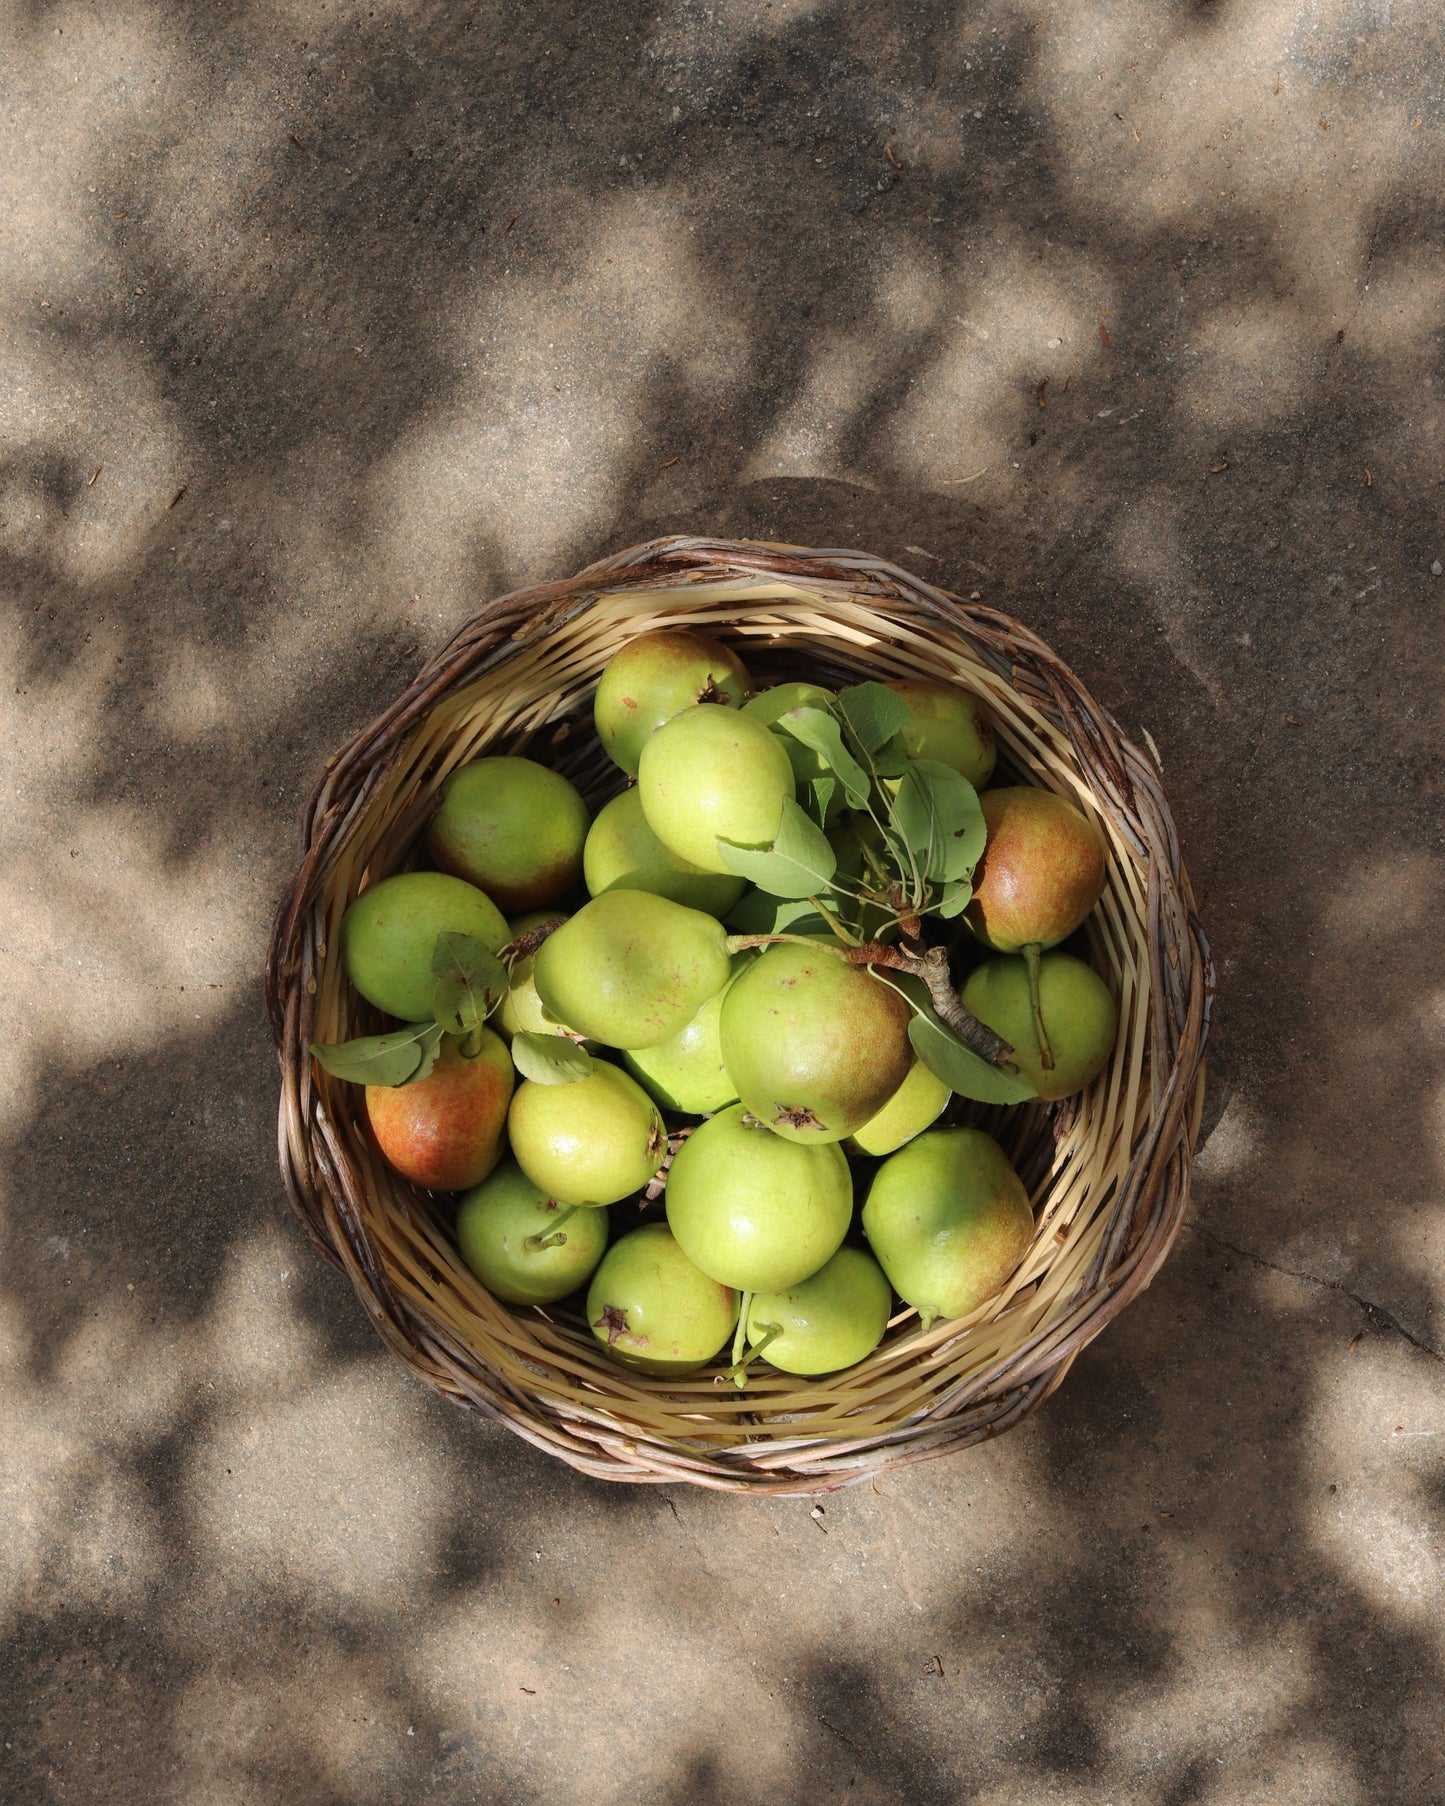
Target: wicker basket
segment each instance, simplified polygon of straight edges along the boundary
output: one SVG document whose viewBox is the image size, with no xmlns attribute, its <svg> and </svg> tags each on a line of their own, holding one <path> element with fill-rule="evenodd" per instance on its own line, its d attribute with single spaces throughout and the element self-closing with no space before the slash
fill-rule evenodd
<svg viewBox="0 0 1445 1806">
<path fill-rule="evenodd" d="M 1018 1422 L 1058 1385 L 1075 1356 L 1154 1277 L 1180 1228 L 1200 1113 L 1213 974 L 1158 772 L 1038 637 L 999 612 L 961 602 L 882 560 L 863 554 L 673 537 L 617 555 L 567 581 L 519 592 L 484 606 L 388 711 L 331 759 L 305 810 L 301 862 L 277 916 L 266 986 L 281 1066 L 280 1160 L 291 1202 L 317 1248 L 346 1272 L 384 1341 L 426 1382 L 593 1476 L 773 1492 L 821 1492 L 992 1436 Z M 986 699 L 997 727 L 1002 768 L 1075 799 L 1103 830 L 1110 853 L 1108 887 L 1086 930 L 1120 1007 L 1120 1041 L 1107 1069 L 1078 1099 L 993 1110 L 955 1100 L 952 1119 L 989 1127 L 1009 1153 L 1035 1200 L 1036 1230 L 1027 1256 L 1005 1291 L 968 1319 L 936 1323 L 925 1335 L 913 1310 L 902 1310 L 871 1357 L 836 1377 L 804 1381 L 757 1368 L 745 1392 L 714 1383 L 716 1367 L 680 1380 L 642 1376 L 608 1362 L 581 1317 L 561 1307 L 515 1310 L 492 1299 L 463 1265 L 451 1234 L 451 1201 L 415 1190 L 384 1166 L 366 1132 L 361 1090 L 317 1071 L 305 1048 L 375 1027 L 342 975 L 337 928 L 362 885 L 409 865 L 446 774 L 487 750 L 527 750 L 571 776 L 594 808 L 622 783 L 592 732 L 591 697 L 602 666 L 631 635 L 678 623 L 701 627 L 734 643 L 759 681 L 806 676 L 828 684 L 917 674 L 960 684 Z"/>
</svg>

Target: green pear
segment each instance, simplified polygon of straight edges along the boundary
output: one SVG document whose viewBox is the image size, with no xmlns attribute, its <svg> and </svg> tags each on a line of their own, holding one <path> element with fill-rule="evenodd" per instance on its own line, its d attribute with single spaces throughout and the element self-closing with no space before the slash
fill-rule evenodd
<svg viewBox="0 0 1445 1806">
<path fill-rule="evenodd" d="M 611 1358 L 631 1368 L 662 1375 L 681 1375 L 702 1367 L 719 1352 L 735 1328 L 740 1304 L 735 1291 L 707 1277 L 688 1259 L 664 1224 L 654 1223 L 641 1226 L 620 1238 L 606 1254 L 594 1277 L 587 1296 L 587 1321 Z"/>
<path fill-rule="evenodd" d="M 821 942 L 815 948 L 783 943 L 769 948 L 732 984 L 721 1010 L 721 1045 L 724 1062 L 748 1111 L 781 1137 L 810 1143 L 835 1142 L 865 1126 L 903 1084 L 915 1056 L 908 1038 L 909 1008 L 898 992 L 859 966 L 848 964 Z"/>
<path fill-rule="evenodd" d="M 545 1009 L 537 993 L 533 970 L 536 955 L 527 955 L 514 960 L 510 970 L 510 985 L 495 1014 L 493 1025 L 508 1044 L 516 1033 L 527 1033 L 575 1037 L 575 1031 L 553 1019 Z M 558 910 L 538 910 L 509 920 L 509 938 L 514 941 L 527 932 L 557 918 Z"/>
<path fill-rule="evenodd" d="M 916 1057 L 902 1084 L 875 1115 L 849 1138 L 848 1145 L 859 1153 L 875 1156 L 890 1154 L 930 1126 L 942 1112 L 952 1094 L 948 1085 Z"/>
<path fill-rule="evenodd" d="M 459 1248 L 468 1267 L 493 1295 L 507 1302 L 524 1305 L 548 1304 L 569 1295 L 587 1281 L 601 1259 L 608 1240 L 609 1221 L 606 1210 L 563 1206 L 524 1174 L 514 1160 L 508 1160 L 460 1200 L 456 1225 Z"/>
<path fill-rule="evenodd" d="M 979 941 L 997 952 L 1021 952 L 1026 960 L 1035 1038 L 1042 1068 L 1049 1071 L 1055 1063 L 1040 1005 L 1038 970 L 1041 952 L 1058 944 L 1078 927 L 1102 895 L 1107 879 L 1105 842 L 1100 832 L 1075 805 L 1053 792 L 1031 787 L 1010 787 L 984 792 L 980 799 L 987 832 L 986 848 L 973 876 L 973 896 L 963 915 L 969 930 Z"/>
<path fill-rule="evenodd" d="M 612 890 L 590 901 L 542 944 L 533 961 L 533 977 L 540 1002 L 556 1021 L 569 1023 L 575 1031 L 621 1050 L 655 1046 L 677 1034 L 729 979 L 727 934 L 715 918 L 648 892 Z"/>
<path fill-rule="evenodd" d="M 1033 1218 L 1027 1193 L 996 1140 L 977 1129 L 947 1129 L 926 1131 L 884 1162 L 874 1178 L 862 1215 L 864 1234 L 895 1291 L 930 1324 L 936 1318 L 965 1317 L 1000 1290 L 1018 1266 L 1032 1238 Z"/>
<path fill-rule="evenodd" d="M 474 935 L 496 953 L 510 938 L 504 917 L 487 895 L 462 879 L 438 872 L 410 872 L 384 879 L 364 891 L 346 910 L 340 931 L 342 956 L 348 978 L 363 997 L 388 1014 L 408 1023 L 432 1018 L 434 978 L 432 960 L 438 936 L 445 931 Z"/>
<path fill-rule="evenodd" d="M 788 1288 L 819 1269 L 839 1247 L 851 1221 L 852 1195 L 848 1164 L 836 1143 L 806 1146 L 783 1139 L 755 1122 L 739 1104 L 704 1121 L 674 1155 L 665 1192 L 668 1224 L 685 1254 L 714 1279 L 743 1291 L 773 1292 Z"/>
<path fill-rule="evenodd" d="M 644 1187 L 661 1166 L 666 1152 L 666 1132 L 654 1103 L 631 1077 L 606 1061 L 596 1060 L 588 1077 L 566 1084 L 545 1084 L 526 1079 L 514 1093 L 506 1124 L 513 1154 L 527 1177 L 561 1203 L 600 1206 L 619 1201 Z"/>
<path fill-rule="evenodd" d="M 1040 957 L 1038 972 L 1039 1004 L 1054 1065 L 1045 1069 L 1034 1023 L 1027 965 L 1021 957 L 997 956 L 971 972 L 960 995 L 964 1007 L 1014 1046 L 1013 1062 L 1041 1099 L 1056 1100 L 1086 1087 L 1105 1066 L 1117 1038 L 1117 1012 L 1107 984 L 1088 964 L 1063 952 L 1051 951 Z"/>
<path fill-rule="evenodd" d="M 457 768 L 446 781 L 428 831 L 428 848 L 435 863 L 443 870 L 479 886 L 505 911 L 537 908 L 564 896 L 581 878 L 583 845 L 588 831 L 588 811 L 579 793 L 565 777 L 527 758 L 492 755 Z"/>
<path fill-rule="evenodd" d="M 591 897 L 615 889 L 647 891 L 718 917 L 725 916 L 742 895 L 747 883 L 741 876 L 705 871 L 678 856 L 660 841 L 647 824 L 638 788 L 630 788 L 607 803 L 594 819 L 585 844 L 583 858 L 585 882 Z"/>
<path fill-rule="evenodd" d="M 624 1052 L 624 1065 L 662 1108 L 685 1114 L 710 1115 L 736 1100 L 738 1095 L 721 1056 L 720 1022 L 723 1000 L 735 979 L 751 962 L 752 954 L 746 951 L 733 955 L 730 978 L 724 988 L 706 1002 L 690 1022 L 668 1040 L 648 1048 Z"/>
<path fill-rule="evenodd" d="M 735 711 L 752 685 L 746 669 L 734 653 L 715 639 L 688 630 L 674 629 L 637 636 L 616 653 L 602 673 L 594 701 L 594 720 L 603 749 L 627 774 L 637 776 L 643 744 L 659 726 L 682 710 L 698 704 L 722 705 Z"/>
<path fill-rule="evenodd" d="M 639 770 L 639 790 L 645 819 L 656 836 L 676 854 L 703 870 L 720 873 L 729 870 L 716 849 L 719 838 L 748 847 L 771 845 L 778 833 L 784 800 L 794 796 L 795 782 L 791 763 L 777 736 L 750 714 L 698 705 L 673 716 L 645 742 Z"/>
<path fill-rule="evenodd" d="M 911 758 L 939 761 L 961 774 L 979 790 L 989 781 L 996 763 L 996 746 L 991 719 L 981 701 L 965 690 L 925 680 L 898 679 L 887 684 L 908 703 L 910 715 L 902 730 L 906 751 Z"/>
<path fill-rule="evenodd" d="M 773 1367 L 794 1375 L 809 1376 L 839 1371 L 857 1364 L 879 1344 L 886 1329 L 892 1302 L 889 1284 L 877 1262 L 865 1251 L 844 1245 L 819 1271 L 781 1292 L 752 1294 L 748 1308 L 746 1334 L 755 1358 L 762 1356 Z"/>
</svg>

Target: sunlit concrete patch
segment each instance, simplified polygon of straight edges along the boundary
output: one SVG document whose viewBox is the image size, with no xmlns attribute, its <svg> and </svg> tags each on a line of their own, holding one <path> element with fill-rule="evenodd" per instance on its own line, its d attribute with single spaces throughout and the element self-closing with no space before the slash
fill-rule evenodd
<svg viewBox="0 0 1445 1806">
<path fill-rule="evenodd" d="M 1120 566 L 1143 594 L 1171 652 L 1198 683 L 1212 705 L 1222 711 L 1228 706 L 1230 680 L 1201 628 L 1209 622 L 1209 600 L 1201 593 L 1197 560 L 1175 514 L 1160 495 L 1146 491 L 1121 501 L 1115 515 L 1113 545 Z M 1110 408 L 1107 418 L 1113 421 L 1118 411 Z"/>
<path fill-rule="evenodd" d="M 1323 902 L 1322 927 L 1330 937 L 1348 944 L 1390 944 L 1403 950 L 1410 936 L 1436 931 L 1445 894 L 1445 863 L 1422 848 L 1382 852 L 1360 861 L 1333 886 Z"/>
<path fill-rule="evenodd" d="M 809 344 L 801 383 L 772 419 L 744 469 L 744 482 L 777 476 L 823 476 L 866 484 L 878 467 L 873 410 L 925 346 L 955 297 L 935 265 L 899 243 L 883 248 L 866 285 L 871 292 L 872 329 L 829 335 Z"/>
<path fill-rule="evenodd" d="M 164 825 L 138 809 L 69 807 L 49 845 L 25 848 L 0 866 L 0 1022 L 12 1055 L 0 1104 L 0 1130 L 23 1121 L 33 1101 L 32 1086 L 43 1061 L 79 1067 L 101 1055 L 155 1048 L 169 1037 L 212 1024 L 235 1006 L 237 988 L 253 986 L 268 903 L 264 875 L 248 868 L 244 841 L 177 866 L 168 855 Z"/>
<path fill-rule="evenodd" d="M 116 1613 L 144 1602 L 162 1570 L 164 1538 L 153 1503 L 132 1461 L 137 1441 L 161 1433 L 176 1393 L 173 1370 L 145 1336 L 124 1322 L 124 1309 L 96 1309 L 67 1349 L 52 1378 L 36 1379 L 20 1312 L 6 1304 L 0 1328 L 5 1350 L 0 1370 L 0 1629 L 21 1609 L 37 1612 L 94 1609 Z M 97 1425 L 92 1409 L 97 1395 L 107 1400 L 104 1427 Z M 133 1385 L 117 1393 L 112 1382 L 117 1371 L 133 1375 Z"/>
<path fill-rule="evenodd" d="M 653 398 L 675 383 L 688 396 L 720 396 L 744 374 L 746 340 L 694 256 L 688 230 L 662 201 L 640 196 L 577 205 L 586 227 L 561 276 L 509 274 L 455 309 L 444 331 L 458 374 L 452 394 L 439 398 L 379 470 L 371 486 L 371 504 L 390 528 L 391 567 L 398 585 L 426 591 L 460 614 L 476 604 L 478 573 L 492 555 L 511 576 L 553 577 L 565 553 L 608 520 L 635 466 L 657 467 L 671 452 L 671 420 Z M 558 213 L 567 216 L 566 196 L 557 196 Z"/>
<path fill-rule="evenodd" d="M 77 0 L 71 4 L 8 7 L 0 11 L 0 60 L 6 75 L 4 94 L 5 156 L 0 159 L 0 300 L 36 308 L 46 300 L 52 326 L 74 301 L 77 287 L 102 280 L 117 300 L 125 262 L 108 251 L 118 210 L 127 210 L 107 178 L 120 171 L 138 133 L 151 144 L 167 129 L 166 105 L 191 98 L 184 54 L 161 6 L 146 3 L 102 9 Z"/>
<path fill-rule="evenodd" d="M 1187 344 L 1175 357 L 1183 366 L 1179 400 L 1201 430 L 1224 431 L 1239 427 L 1254 431 L 1297 413 L 1309 392 L 1308 363 L 1311 332 L 1290 303 L 1258 301 L 1241 305 L 1227 304 L 1211 311 L 1189 335 Z"/>
<path fill-rule="evenodd" d="M 1247 1647 L 1240 1647 L 1229 1614 L 1220 1610 L 1207 1562 L 1197 1559 L 1177 1564 L 1171 1572 L 1170 1613 L 1172 1658 L 1167 1679 L 1124 1694 L 1109 1713 L 1109 1741 L 1122 1768 L 1145 1753 L 1157 1754 L 1179 1769 L 1192 1759 L 1208 1770 L 1257 1761 L 1276 1739 L 1288 1737 L 1300 1707 L 1309 1698 L 1313 1679 L 1313 1654 L 1306 1640 L 1287 1631 L 1252 1636 Z"/>
<path fill-rule="evenodd" d="M 301 1274 L 299 1263 L 309 1258 L 309 1251 L 285 1238 L 264 1236 L 242 1242 L 229 1252 L 205 1321 L 203 1355 L 195 1348 L 213 1389 L 222 1396 L 259 1408 L 267 1398 L 294 1392 L 298 1375 L 313 1374 L 324 1361 L 320 1338 L 301 1313 L 296 1302 Z"/>
<path fill-rule="evenodd" d="M 485 1752 L 493 1746 L 526 1774 L 535 1798 L 621 1800 L 634 1796 L 640 1776 L 660 1787 L 659 1757 L 702 1746 L 724 1799 L 791 1798 L 796 1784 L 795 1695 L 768 1659 L 761 1674 L 749 1653 L 759 1625 L 748 1616 L 724 1618 L 721 1593 L 707 1587 L 667 1608 L 631 1564 L 624 1585 L 617 1578 L 599 1588 L 588 1624 L 565 1631 L 541 1588 L 527 1605 L 513 1600 L 509 1611 L 481 1596 L 437 1606 L 406 1657 L 409 1680 L 430 1714 L 473 1747 L 472 1779 L 485 1775 Z M 708 1733 L 721 1714 L 731 1724 L 743 1716 L 749 1727 L 747 1748 Z M 627 1667 L 631 1708 L 619 1713 L 613 1690 L 620 1663 Z M 674 1783 L 685 1781 L 685 1765 L 673 1754 Z M 728 1700 L 721 1712 L 714 1691 L 724 1685 Z M 512 1623 L 514 1635 L 498 1634 L 502 1620 Z"/>
<path fill-rule="evenodd" d="M 1207 1764 L 1201 1788 L 1194 1796 L 1204 1806 L 1260 1806 L 1263 1800 L 1274 1806 L 1374 1806 L 1378 1797 L 1371 1784 L 1362 1782 L 1357 1761 L 1335 1741 L 1322 1734 L 1301 1733 L 1296 1722 L 1263 1748 L 1252 1748 L 1240 1758 L 1215 1765 L 1217 1772 L 1210 1775 Z"/>
<path fill-rule="evenodd" d="M 1414 375 L 1428 394 L 1432 386 L 1441 322 L 1445 315 L 1445 255 L 1437 248 L 1403 251 L 1393 248 L 1386 254 L 1375 259 L 1370 270 L 1368 298 L 1362 300 L 1355 333 L 1351 335 L 1352 353 L 1385 367 L 1400 366 L 1399 375 Z M 1404 393 L 1413 401 L 1419 397 L 1407 388 Z"/>
<path fill-rule="evenodd" d="M 842 480 L 860 480 L 851 469 L 844 441 L 872 398 L 880 349 L 854 338 L 839 338 L 818 346 L 812 354 L 800 391 L 768 427 L 745 469 L 744 481 L 757 481 L 772 476 L 820 475 Z"/>
<path fill-rule="evenodd" d="M 974 1462 L 892 1478 L 825 1501 L 816 1515 L 807 1499 L 745 1503 L 676 1489 L 672 1508 L 648 1500 L 611 1525 L 572 1496 L 535 1495 L 503 1558 L 461 1593 L 408 1618 L 404 1641 L 410 1686 L 439 1724 L 514 1754 L 540 1795 L 618 1800 L 634 1797 L 640 1773 L 661 1789 L 660 1762 L 679 1799 L 701 1797 L 693 1769 L 711 1774 L 717 1799 L 793 1799 L 821 1749 L 856 1773 L 859 1798 L 897 1799 L 880 1781 L 887 1759 L 874 1737 L 906 1722 L 910 1748 L 935 1753 L 949 1775 L 966 1772 L 987 1753 L 1008 1756 L 1021 1721 L 1015 1682 L 1021 1626 L 1009 1613 L 1041 1559 L 1065 1572 L 1086 1557 L 1078 1524 L 1053 1503 L 1029 1449 L 999 1447 Z M 966 1747 L 933 1724 L 925 1670 L 932 1650 L 943 1650 L 950 1698 L 967 1700 Z M 630 1711 L 615 1712 L 615 1677 L 626 1666 Z M 766 1560 L 743 1559 L 761 1537 Z M 568 1735 L 558 1738 L 555 1715 L 565 1709 Z M 598 1549 L 617 1551 L 599 1573 Z"/>
<path fill-rule="evenodd" d="M 1194 1175 L 1206 1181 L 1238 1179 L 1248 1171 L 1260 1157 L 1264 1144 L 1264 1129 L 1260 1117 L 1242 1091 L 1236 1090 L 1231 1096 L 1218 1122 L 1195 1156 Z"/>
<path fill-rule="evenodd" d="M 0 1114 L 0 1126 L 18 1118 L 28 1105 L 33 1060 L 46 1056 L 79 1063 L 104 1050 L 152 1046 L 167 1033 L 212 1020 L 234 1002 L 227 989 L 253 973 L 264 910 L 256 908 L 257 873 L 246 857 L 243 837 L 226 832 L 224 812 L 210 848 L 178 863 L 169 850 L 171 825 L 142 807 L 77 801 L 92 759 L 87 729 L 99 721 L 108 674 L 102 653 L 67 674 L 67 707 L 55 710 L 46 686 L 17 697 L 18 647 L 0 646 L 12 731 L 0 737 L 0 781 L 8 795 L 27 802 L 0 827 L 0 1013 L 13 1051 Z"/>
<path fill-rule="evenodd" d="M 1311 1415 L 1319 1456 L 1315 1464 L 1320 1483 L 1313 1491 L 1307 1520 L 1312 1542 L 1352 1587 L 1425 1637 L 1445 1656 L 1445 1548 L 1438 1504 L 1439 1479 L 1445 1459 L 1445 1393 L 1440 1384 L 1440 1365 L 1395 1335 L 1368 1337 L 1321 1376 Z"/>
<path fill-rule="evenodd" d="M 972 278 L 957 291 L 955 313 L 939 327 L 940 348 L 920 368 L 907 397 L 894 411 L 882 438 L 895 468 L 926 487 L 946 487 L 987 468 L 999 468 L 1009 475 L 1021 420 L 1037 409 L 1037 384 L 1050 371 L 1048 341 L 1071 337 L 1084 344 L 1113 299 L 1113 281 L 1085 255 L 1060 251 L 1041 267 L 1027 247 L 1010 236 L 982 259 Z M 1075 359 L 1075 381 L 1093 354 Z"/>
<path fill-rule="evenodd" d="M 1067 185 L 1090 215 L 1113 214 L 1133 232 L 1213 229 L 1259 264 L 1262 286 L 1295 294 L 1294 303 L 1332 333 L 1352 318 L 1369 277 L 1368 257 L 1382 202 L 1411 152 L 1411 100 L 1391 87 L 1344 79 L 1315 53 L 1322 36 L 1335 48 L 1349 41 L 1349 0 L 1304 5 L 1295 0 L 1211 9 L 1206 21 L 1181 13 L 1166 17 L 1147 4 L 1077 7 L 1061 20 L 1047 0 L 1028 0 L 1022 10 L 1039 27 L 1036 98 L 1064 155 Z M 1197 306 L 1184 296 L 1203 257 L 1189 259 L 1181 272 L 1181 334 L 1207 329 L 1214 309 L 1228 319 L 1236 300 L 1206 293 Z M 1273 407 L 1285 406 L 1286 388 L 1269 383 Z"/>
<path fill-rule="evenodd" d="M 458 1480 L 443 1453 L 389 1404 L 404 1383 L 399 1370 L 377 1358 L 298 1387 L 290 1396 L 270 1396 L 218 1412 L 188 1461 L 186 1496 L 208 1564 L 220 1587 L 251 1586 L 267 1597 L 321 1592 L 344 1617 L 385 1609 L 387 1602 L 425 1578 L 436 1555 L 446 1499 L 455 1496 Z"/>
<path fill-rule="evenodd" d="M 176 1806 L 288 1806 L 301 1799 L 337 1798 L 361 1806 L 397 1800 L 404 1772 L 417 1756 L 416 1730 L 394 1688 L 390 1664 L 373 1646 L 347 1648 L 320 1633 L 298 1639 L 294 1625 L 261 1615 L 252 1625 L 242 1660 L 203 1664 L 175 1703 L 171 1735 L 175 1759 L 166 1799 Z"/>
<path fill-rule="evenodd" d="M 174 646 L 161 677 L 160 715 L 171 734 L 183 741 L 198 743 L 229 724 L 234 706 L 234 688 L 227 684 L 222 660 L 192 642 L 182 642 Z"/>
<path fill-rule="evenodd" d="M 50 319 L 23 332 L 13 312 L 7 326 L 0 323 L 0 550 L 28 563 L 49 566 L 76 582 L 89 583 L 124 569 L 139 554 L 183 480 L 185 438 L 159 394 L 151 362 L 115 346 L 79 347 L 51 334 Z"/>
</svg>

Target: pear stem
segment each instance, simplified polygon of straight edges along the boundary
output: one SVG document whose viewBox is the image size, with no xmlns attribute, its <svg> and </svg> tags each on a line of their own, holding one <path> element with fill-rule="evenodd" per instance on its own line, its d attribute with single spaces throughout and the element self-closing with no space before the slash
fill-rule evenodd
<svg viewBox="0 0 1445 1806">
<path fill-rule="evenodd" d="M 744 1291 L 741 1295 L 739 1314 L 731 1354 L 734 1371 L 742 1364 L 741 1359 L 745 1345 L 747 1319 L 752 1297 L 752 1293 Z"/>
<path fill-rule="evenodd" d="M 1040 1053 L 1041 1066 L 1045 1070 L 1052 1070 L 1055 1064 L 1042 1015 L 1040 995 L 1040 958 L 1042 949 L 1040 943 L 1028 943 L 1022 949 L 1027 971 L 1034 1027 Z"/>
<path fill-rule="evenodd" d="M 828 924 L 837 939 L 850 946 L 858 946 L 859 938 L 851 932 L 817 896 L 811 896 L 808 900 Z"/>
<path fill-rule="evenodd" d="M 770 934 L 736 935 L 727 937 L 725 943 L 726 951 L 731 955 L 744 950 L 781 943 L 797 944 L 832 954 L 836 952 L 825 943 L 802 936 L 785 933 Z"/>
<path fill-rule="evenodd" d="M 546 1235 L 533 1234 L 526 1237 L 524 1241 L 524 1248 L 530 1252 L 536 1252 L 551 1247 L 565 1244 L 568 1238 L 564 1233 L 560 1233 L 561 1225 L 581 1207 L 572 1204 L 559 1213 Z"/>
<path fill-rule="evenodd" d="M 784 1325 L 777 1323 L 762 1325 L 764 1333 L 746 1356 L 739 1360 L 735 1349 L 733 1365 L 723 1377 L 731 1381 L 739 1391 L 744 1390 L 747 1383 L 747 1369 L 751 1363 L 760 1357 L 771 1342 L 783 1333 Z"/>
<path fill-rule="evenodd" d="M 939 1314 L 935 1307 L 920 1307 L 919 1316 L 921 1332 L 925 1335 L 930 1331 Z"/>
</svg>

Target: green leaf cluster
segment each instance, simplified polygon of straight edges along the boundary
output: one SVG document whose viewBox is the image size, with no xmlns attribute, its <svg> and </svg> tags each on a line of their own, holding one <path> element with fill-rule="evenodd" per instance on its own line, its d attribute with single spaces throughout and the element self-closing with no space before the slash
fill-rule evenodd
<svg viewBox="0 0 1445 1806">
<path fill-rule="evenodd" d="M 765 846 L 742 846 L 719 840 L 719 855 L 729 869 L 749 879 L 758 888 L 729 919 L 729 926 L 761 934 L 830 924 L 816 908 L 790 916 L 784 906 L 769 912 L 768 898 L 783 906 L 815 900 L 852 932 L 872 938 L 885 936 L 902 915 L 957 917 L 972 898 L 971 877 L 984 848 L 985 824 L 974 786 L 946 764 L 908 757 L 901 732 L 908 719 L 907 701 L 884 684 L 869 681 L 841 691 L 829 706 L 804 706 L 785 712 L 771 726 L 789 746 L 807 748 L 815 774 L 800 788 L 799 799 L 784 804 L 775 838 Z M 840 797 L 850 816 L 824 831 Z"/>
<path fill-rule="evenodd" d="M 477 936 L 447 931 L 437 937 L 431 962 L 433 1017 L 387 1033 L 334 1044 L 310 1043 L 310 1053 L 331 1076 L 358 1084 L 392 1087 L 418 1082 L 430 1076 L 445 1040 L 457 1042 L 464 1056 L 472 1057 L 481 1049 L 480 1030 L 508 992 L 510 978 L 504 962 Z M 590 1056 L 565 1038 L 526 1035 L 514 1038 L 513 1059 L 522 1075 L 553 1084 L 581 1079 L 591 1070 Z"/>
</svg>

